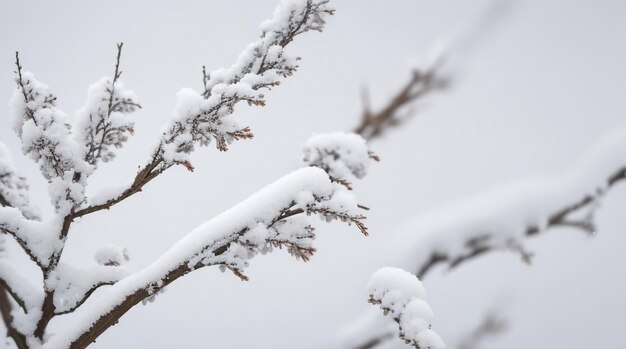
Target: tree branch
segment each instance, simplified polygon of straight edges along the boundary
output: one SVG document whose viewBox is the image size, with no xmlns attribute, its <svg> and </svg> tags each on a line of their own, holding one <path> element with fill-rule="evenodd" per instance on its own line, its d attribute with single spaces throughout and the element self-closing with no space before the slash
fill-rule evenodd
<svg viewBox="0 0 626 349">
<path fill-rule="evenodd" d="M 520 253 L 524 261 L 529 262 L 532 255 L 523 249 L 523 241 L 558 227 L 574 228 L 590 234 L 596 233 L 592 215 L 603 196 L 626 178 L 626 167 L 618 154 L 626 152 L 626 129 L 616 129 L 604 137 L 590 149 L 577 166 L 562 174 L 510 185 L 486 196 L 462 203 L 452 209 L 432 213 L 423 217 L 424 221 L 418 221 L 417 226 L 411 230 L 414 237 L 416 229 L 420 233 L 412 244 L 405 239 L 398 240 L 403 246 L 408 245 L 406 253 L 401 259 L 404 266 L 416 271 L 417 278 L 424 279 L 438 264 L 445 264 L 453 268 L 493 251 L 507 249 Z M 365 335 L 361 344 L 354 349 L 364 349 L 384 342 L 387 334 L 369 338 Z M 504 219 L 509 229 L 503 230 L 499 222 Z"/>
<path fill-rule="evenodd" d="M 82 306 L 87 299 L 97 290 L 101 287 L 104 286 L 108 286 L 113 285 L 118 281 L 106 281 L 104 282 L 100 282 L 92 286 L 81 298 L 81 299 L 76 302 L 76 304 L 66 310 L 58 312 L 56 311 L 54 312 L 54 316 L 68 314 L 73 312 L 81 306 Z"/>
<path fill-rule="evenodd" d="M 67 216 L 65 219 L 68 225 L 68 229 L 64 229 L 66 235 L 69 229 L 69 225 L 74 219 L 96 212 L 106 209 L 109 209 L 131 196 L 142 191 L 143 187 L 171 166 L 163 167 L 159 167 L 162 163 L 163 160 L 155 155 L 150 163 L 145 166 L 138 172 L 129 188 L 120 194 L 108 200 L 103 203 L 85 207 L 74 212 Z"/>
<path fill-rule="evenodd" d="M 1 283 L 0 286 L 0 315 L 1 315 L 7 331 L 7 337 L 12 338 L 16 345 L 20 349 L 29 349 L 26 341 L 26 337 L 15 329 L 13 325 L 13 318 L 11 314 L 11 303 L 7 295 L 8 292 Z"/>
<path fill-rule="evenodd" d="M 16 51 L 15 54 L 16 61 L 15 62 L 17 68 L 16 72 L 18 76 L 17 82 L 22 92 L 23 97 L 25 102 L 28 103 L 31 99 L 27 93 L 22 74 L 22 68 L 19 57 L 19 52 Z M 38 121 L 34 118 L 34 112 L 30 108 L 26 107 L 26 112 L 28 117 L 33 121 L 36 126 Z"/>
<path fill-rule="evenodd" d="M 186 261 L 157 280 L 148 283 L 123 298 L 119 304 L 115 306 L 108 312 L 99 317 L 93 324 L 90 329 L 82 334 L 70 344 L 69 349 L 80 349 L 85 348 L 94 341 L 109 328 L 118 323 L 119 319 L 127 312 L 136 305 L 154 295 L 173 282 L 193 271 L 201 269 L 205 267 L 224 264 L 219 263 L 213 264 L 206 264 L 199 262 L 191 267 Z M 228 242 L 220 244 L 218 247 L 210 248 L 211 254 L 216 257 L 224 255 L 232 245 L 236 238 L 244 234 L 248 230 L 242 230 L 232 235 L 227 240 Z M 248 279 L 237 270 L 231 270 L 244 281 Z M 123 286 L 124 279 L 112 287 Z"/>
<path fill-rule="evenodd" d="M 412 71 L 410 80 L 389 100 L 385 106 L 375 113 L 371 111 L 368 93 L 364 88 L 363 97 L 363 112 L 360 123 L 354 128 L 353 132 L 358 134 L 368 140 L 371 140 L 382 136 L 389 128 L 397 126 L 401 124 L 407 119 L 408 115 L 402 115 L 401 111 L 421 99 L 436 92 L 449 87 L 449 79 L 440 75 L 436 66 L 423 72 L 416 69 Z"/>
<path fill-rule="evenodd" d="M 0 231 L 12 237 L 33 262 L 35 262 L 38 267 L 43 270 L 46 267 L 42 263 L 36 256 L 33 251 L 29 248 L 27 242 L 20 237 L 17 233 L 0 223 Z"/>
<path fill-rule="evenodd" d="M 5 278 L 6 276 L 4 277 L 0 277 L 0 288 L 4 289 L 13 299 L 24 312 L 25 314 L 27 311 L 27 309 L 25 301 L 23 299 Z"/>
<path fill-rule="evenodd" d="M 568 218 L 571 215 L 583 209 L 591 207 L 600 197 L 587 195 L 577 201 L 549 215 L 550 216 L 545 227 L 530 226 L 525 229 L 525 237 L 532 237 L 557 227 L 569 227 L 579 229 L 586 233 L 593 234 L 596 228 L 591 220 L 583 220 L 579 221 Z M 453 268 L 477 257 L 483 255 L 496 249 L 489 245 L 490 236 L 486 234 L 476 234 L 480 239 L 467 240 L 465 245 L 468 247 L 468 252 L 455 256 L 449 255 L 442 251 L 434 251 L 428 260 L 422 266 L 417 269 L 416 275 L 421 279 L 437 265 L 446 262 Z M 626 178 L 626 168 L 621 168 L 608 177 L 606 192 L 614 186 Z M 523 254 L 526 260 L 528 256 Z"/>
<path fill-rule="evenodd" d="M 144 186 L 173 165 L 182 164 L 190 170 L 194 169 L 186 157 L 197 145 L 204 146 L 214 139 L 219 150 L 226 150 L 231 140 L 253 138 L 249 128 L 236 127 L 232 119 L 225 123 L 222 119 L 233 113 L 235 105 L 243 101 L 259 106 L 266 105 L 261 89 L 269 89 L 280 84 L 280 79 L 291 75 L 297 70 L 299 58 L 288 57 L 283 50 L 296 36 L 309 30 L 320 31 L 324 24 L 324 15 L 332 14 L 333 10 L 327 6 L 328 0 L 308 0 L 297 3 L 285 3 L 283 10 L 277 10 L 274 20 L 263 23 L 261 38 L 247 48 L 231 68 L 218 71 L 208 76 L 203 68 L 204 93 L 197 103 L 201 113 L 177 114 L 168 131 L 164 133 L 148 164 L 137 173 L 132 183 L 122 192 L 105 201 L 86 204 L 84 193 L 86 178 L 92 171 L 98 158 L 107 159 L 105 145 L 117 145 L 126 140 L 124 133 L 116 140 L 108 141 L 106 119 L 120 108 L 116 98 L 123 85 L 115 86 L 119 77 L 122 44 L 119 44 L 113 81 L 101 80 L 100 89 L 92 97 L 105 90 L 109 96 L 106 107 L 89 99 L 82 120 L 90 123 L 78 131 L 81 155 L 76 156 L 73 146 L 60 147 L 65 141 L 74 142 L 76 137 L 71 137 L 76 128 L 64 119 L 64 114 L 56 109 L 54 96 L 27 71 L 23 75 L 18 53 L 16 53 L 17 83 L 25 102 L 19 116 L 22 124 L 18 131 L 20 137 L 23 129 L 47 114 L 39 116 L 39 107 L 50 111 L 54 130 L 44 129 L 35 140 L 27 144 L 28 152 L 38 163 L 43 174 L 60 194 L 50 194 L 58 216 L 62 219 L 61 230 L 50 235 L 59 242 L 50 253 L 33 244 L 36 254 L 30 251 L 21 234 L 11 234 L 42 269 L 45 289 L 41 307 L 33 319 L 35 330 L 31 335 L 48 345 L 46 330 L 50 321 L 56 316 L 76 311 L 100 286 L 111 285 L 110 292 L 130 286 L 124 282 L 132 277 L 116 282 L 100 282 L 91 288 L 68 310 L 55 307 L 55 278 L 72 223 L 77 218 L 112 207 L 129 197 L 141 191 Z M 145 278 L 145 287 L 135 289 L 115 306 L 97 317 L 92 327 L 78 337 L 71 347 L 83 347 L 89 344 L 137 302 L 151 296 L 173 281 L 191 271 L 209 265 L 223 265 L 242 278 L 241 269 L 247 265 L 247 256 L 260 251 L 256 241 L 243 240 L 247 233 L 264 225 L 265 247 L 288 247 L 290 254 L 305 261 L 315 250 L 307 244 L 313 236 L 312 227 L 296 225 L 287 233 L 280 230 L 298 214 L 316 212 L 330 220 L 336 218 L 353 222 L 366 234 L 366 228 L 361 221 L 364 217 L 355 212 L 358 208 L 339 200 L 342 208 L 334 210 L 321 204 L 337 190 L 320 169 L 308 170 L 300 173 L 306 181 L 315 179 L 317 186 L 312 192 L 326 188 L 308 206 L 296 207 L 293 211 L 283 210 L 270 223 L 262 220 L 215 241 L 208 243 L 206 248 L 165 270 L 158 280 L 140 272 L 135 278 Z M 37 100 L 37 109 L 31 110 L 29 100 Z M 9 225 L 0 228 L 8 233 L 14 233 Z M 172 263 L 159 258 L 153 267 L 157 268 L 159 263 Z M 132 132 L 132 124 L 119 132 Z M 33 257 L 43 255 L 44 262 L 40 262 Z M 104 121 L 93 119 L 91 111 L 100 118 Z M 54 336 L 63 342 L 71 339 Z M 298 232 L 294 228 L 302 228 L 304 232 Z M 245 237 L 254 240 L 257 236 Z M 256 216 L 249 219 L 261 219 Z"/>
<path fill-rule="evenodd" d="M 228 269 L 244 280 L 248 279 L 241 271 L 257 253 L 264 253 L 269 246 L 279 247 L 286 246 L 290 254 L 296 258 L 306 261 L 315 251 L 311 244 L 314 237 L 313 228 L 307 223 L 305 214 L 318 213 L 317 209 L 326 207 L 326 203 L 334 203 L 335 194 L 344 195 L 346 189 L 330 181 L 327 174 L 319 168 L 303 168 L 284 177 L 229 210 L 196 228 L 145 269 L 120 280 L 105 290 L 103 306 L 85 314 L 86 318 L 77 323 L 90 323 L 92 327 L 65 334 L 58 334 L 53 339 L 59 340 L 54 345 L 63 347 L 82 348 L 88 345 L 107 329 L 118 321 L 127 311 L 140 302 L 152 296 L 177 279 L 195 270 L 209 266 L 218 265 Z M 353 207 L 344 206 L 341 212 L 325 209 L 323 214 L 333 217 L 359 209 L 354 203 Z M 308 197 L 307 201 L 296 203 L 296 198 Z M 241 217 L 248 217 L 243 222 Z"/>
</svg>

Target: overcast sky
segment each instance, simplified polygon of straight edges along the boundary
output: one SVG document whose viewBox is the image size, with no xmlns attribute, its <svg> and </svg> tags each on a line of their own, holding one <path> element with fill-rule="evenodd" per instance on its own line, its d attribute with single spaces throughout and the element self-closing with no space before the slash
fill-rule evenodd
<svg viewBox="0 0 626 349">
<path fill-rule="evenodd" d="M 364 289 L 370 274 L 395 252 L 379 248 L 417 216 L 439 206 L 475 195 L 514 179 L 563 171 L 571 167 L 589 146 L 614 126 L 623 125 L 626 108 L 626 1 L 525 0 L 516 2 L 503 21 L 482 31 L 453 62 L 457 73 L 453 88 L 419 105 L 417 117 L 370 145 L 383 159 L 366 179 L 356 184 L 356 194 L 367 207 L 371 237 L 364 238 L 355 228 L 338 224 L 318 225 L 317 255 L 306 265 L 280 253 L 253 259 L 246 283 L 231 274 L 208 269 L 196 272 L 168 287 L 155 303 L 134 308 L 98 340 L 93 348 L 332 348 L 340 328 L 369 307 Z M 270 182 L 301 166 L 300 145 L 314 132 L 349 130 L 359 121 L 361 86 L 368 85 L 376 108 L 408 79 L 408 62 L 425 59 L 429 47 L 440 38 L 468 30 L 492 3 L 486 0 L 406 0 L 378 1 L 334 0 L 337 11 L 324 32 L 302 35 L 288 50 L 303 58 L 300 71 L 269 93 L 266 108 L 239 107 L 234 115 L 254 130 L 255 139 L 234 144 L 226 154 L 207 147 L 193 154 L 194 174 L 177 167 L 150 184 L 144 192 L 107 211 L 87 217 L 74 227 L 64 260 L 82 265 L 93 263 L 93 253 L 100 245 L 110 243 L 129 247 L 132 270 L 146 265 L 192 228 L 228 208 Z M 176 92 L 182 87 L 201 88 L 201 65 L 210 70 L 231 64 L 244 47 L 259 36 L 258 24 L 270 17 L 278 0 L 248 1 L 0 1 L 0 98 L 6 106 L 13 91 L 14 52 L 19 49 L 24 67 L 53 88 L 64 111 L 74 113 L 86 99 L 87 85 L 114 71 L 115 42 L 125 42 L 122 58 L 123 80 L 140 98 L 143 109 L 136 114 L 136 135 L 113 161 L 91 179 L 90 194 L 109 185 L 128 181 L 147 158 L 163 124 L 172 115 Z M 555 230 L 528 243 L 536 258 L 531 266 L 524 265 L 515 254 L 501 253 L 485 257 L 450 272 L 438 270 L 425 281 L 436 316 L 435 327 L 450 346 L 478 323 L 486 310 L 495 305 L 510 321 L 510 329 L 483 348 L 619 348 L 626 344 L 626 272 L 625 263 L 626 189 L 619 186 L 608 195 L 598 213 L 599 235 L 590 239 L 577 231 Z M 46 184 L 34 166 L 20 154 L 19 145 L 6 117 L 0 119 L 0 140 L 12 149 L 19 167 L 29 176 L 35 201 L 49 213 Z M 59 329 L 71 315 L 53 323 Z"/>
</svg>

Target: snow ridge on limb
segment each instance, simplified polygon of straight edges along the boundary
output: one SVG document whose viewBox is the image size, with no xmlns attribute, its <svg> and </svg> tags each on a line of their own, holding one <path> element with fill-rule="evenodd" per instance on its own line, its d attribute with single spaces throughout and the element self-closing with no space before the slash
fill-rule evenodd
<svg viewBox="0 0 626 349">
<path fill-rule="evenodd" d="M 424 214 L 395 243 L 406 247 L 400 264 L 415 271 L 421 278 L 439 264 L 446 264 L 451 267 L 455 267 L 468 260 L 494 250 L 511 250 L 519 253 L 527 263 L 533 255 L 524 248 L 525 239 L 542 233 L 551 228 L 559 227 L 574 228 L 589 234 L 596 233 L 594 213 L 603 197 L 613 186 L 626 178 L 626 128 L 622 127 L 611 131 L 596 142 L 574 167 L 563 173 L 518 181 L 496 189 L 482 196 L 451 206 Z"/>
<path fill-rule="evenodd" d="M 405 343 L 418 349 L 446 349 L 445 344 L 437 333 L 431 329 L 430 321 L 433 317 L 433 311 L 425 300 L 426 292 L 420 280 L 412 274 L 401 269 L 397 268 L 386 267 L 378 270 L 372 275 L 368 286 L 369 298 L 369 303 L 380 306 L 385 315 L 390 315 L 398 325 L 398 335 Z"/>
<path fill-rule="evenodd" d="M 289 174 L 263 189 L 229 210 L 195 228 L 153 263 L 143 270 L 126 277 L 104 290 L 97 303 L 85 308 L 80 314 L 74 326 L 70 326 L 54 336 L 45 344 L 43 348 L 82 348 L 90 343 L 105 330 L 119 320 L 122 315 L 135 305 L 160 291 L 170 283 L 194 270 L 215 265 L 232 272 L 243 280 L 248 280 L 243 272 L 253 257 L 270 251 L 274 248 L 285 248 L 293 257 L 306 261 L 315 251 L 312 242 L 315 237 L 313 226 L 307 216 L 319 212 L 322 207 L 324 218 L 351 217 L 356 223 L 366 218 L 360 215 L 362 210 L 344 186 L 331 181 L 327 173 L 316 167 L 306 167 Z"/>
</svg>

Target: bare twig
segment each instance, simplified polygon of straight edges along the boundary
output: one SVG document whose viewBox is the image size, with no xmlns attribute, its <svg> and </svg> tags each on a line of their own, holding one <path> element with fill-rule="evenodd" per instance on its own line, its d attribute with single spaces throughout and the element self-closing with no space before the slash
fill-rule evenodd
<svg viewBox="0 0 626 349">
<path fill-rule="evenodd" d="M 423 98 L 447 87 L 449 84 L 448 78 L 441 76 L 436 66 L 423 72 L 416 69 L 412 71 L 410 80 L 388 101 L 386 105 L 377 112 L 372 112 L 369 100 L 369 94 L 367 89 L 363 89 L 363 112 L 360 123 L 354 128 L 353 132 L 358 134 L 369 140 L 382 136 L 389 128 L 397 126 L 404 122 L 411 114 L 402 115 L 401 111 Z"/>
<path fill-rule="evenodd" d="M 29 103 L 30 99 L 23 81 L 22 72 L 22 67 L 20 63 L 19 54 L 16 50 L 15 55 L 16 60 L 15 62 L 17 69 L 16 74 L 17 72 L 18 76 L 17 82 L 21 89 L 22 93 L 25 103 Z M 35 124 L 37 126 L 37 122 L 34 117 L 33 112 L 30 108 L 26 107 L 26 112 L 28 116 L 32 119 Z"/>
</svg>

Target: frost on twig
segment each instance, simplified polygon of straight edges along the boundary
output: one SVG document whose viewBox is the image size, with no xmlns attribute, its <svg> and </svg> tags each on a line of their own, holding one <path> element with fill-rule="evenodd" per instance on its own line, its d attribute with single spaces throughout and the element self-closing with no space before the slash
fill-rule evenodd
<svg viewBox="0 0 626 349">
<path fill-rule="evenodd" d="M 369 298 L 369 303 L 379 306 L 383 311 L 384 315 L 389 315 L 398 325 L 398 335 L 405 343 L 418 349 L 445 349 L 445 344 L 437 333 L 431 329 L 431 321 L 433 317 L 433 311 L 425 300 L 426 292 L 420 280 L 410 273 L 398 268 L 385 267 L 378 270 L 372 275 L 368 286 Z"/>
</svg>

